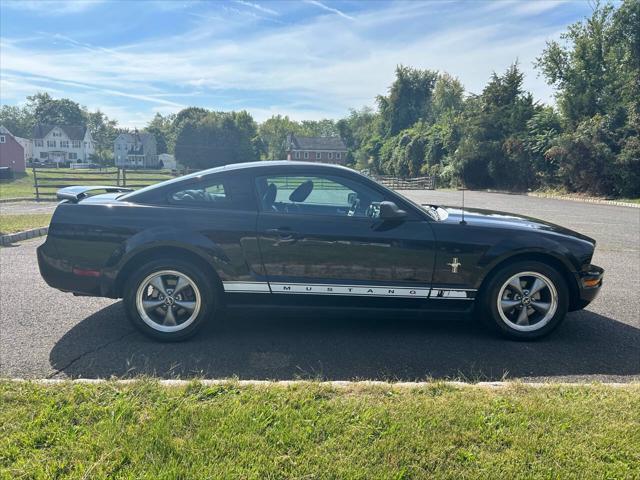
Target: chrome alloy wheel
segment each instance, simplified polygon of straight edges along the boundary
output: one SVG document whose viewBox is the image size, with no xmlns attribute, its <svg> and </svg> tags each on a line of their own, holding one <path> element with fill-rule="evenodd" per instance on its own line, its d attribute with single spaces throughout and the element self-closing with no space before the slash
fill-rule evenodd
<svg viewBox="0 0 640 480">
<path fill-rule="evenodd" d="M 546 325 L 554 316 L 558 307 L 558 294 L 555 286 L 551 280 L 539 272 L 520 272 L 508 279 L 502 286 L 497 297 L 497 309 L 503 321 L 512 329 L 525 332 L 538 330 Z"/>
<path fill-rule="evenodd" d="M 201 295 L 198 288 L 193 280 L 181 272 L 170 270 L 162 270 L 149 275 L 140 283 L 136 295 L 136 305 L 139 315 L 146 324 L 155 330 L 168 333 L 180 331 L 192 324 L 199 314 L 201 307 Z"/>
</svg>

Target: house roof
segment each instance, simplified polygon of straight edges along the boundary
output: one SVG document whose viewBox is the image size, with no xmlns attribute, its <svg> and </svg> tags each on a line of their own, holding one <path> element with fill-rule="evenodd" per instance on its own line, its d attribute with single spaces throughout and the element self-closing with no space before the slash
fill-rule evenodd
<svg viewBox="0 0 640 480">
<path fill-rule="evenodd" d="M 85 136 L 87 129 L 85 126 L 69 125 L 49 125 L 39 124 L 34 126 L 33 131 L 33 139 L 41 139 L 47 136 L 51 130 L 57 127 L 61 129 L 71 140 L 83 140 Z"/>
<path fill-rule="evenodd" d="M 305 137 L 292 135 L 290 138 L 289 148 L 293 150 L 322 150 L 320 151 L 331 150 L 345 151 L 348 149 L 340 137 Z"/>
<path fill-rule="evenodd" d="M 136 132 L 132 133 L 120 133 L 116 139 L 116 141 L 124 141 L 131 142 L 135 140 L 136 135 L 141 143 L 145 143 L 152 138 L 154 138 L 153 134 L 145 132 Z"/>
</svg>

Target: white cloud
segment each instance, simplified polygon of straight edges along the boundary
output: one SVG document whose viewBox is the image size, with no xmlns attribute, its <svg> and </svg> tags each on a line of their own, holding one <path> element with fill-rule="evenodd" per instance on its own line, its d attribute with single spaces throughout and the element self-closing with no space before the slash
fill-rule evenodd
<svg viewBox="0 0 640 480">
<path fill-rule="evenodd" d="M 354 17 L 348 15 L 340 10 L 336 8 L 331 7 L 319 1 L 315 0 L 305 0 L 305 3 L 316 6 L 324 10 L 338 15 L 342 17 L 350 20 L 354 20 Z"/>
<path fill-rule="evenodd" d="M 266 13 L 272 15 L 278 15 L 280 14 L 276 11 L 270 8 L 264 6 L 260 4 L 247 1 L 243 0 L 235 0 L 235 3 L 248 7 L 252 8 L 261 12 Z"/>
</svg>

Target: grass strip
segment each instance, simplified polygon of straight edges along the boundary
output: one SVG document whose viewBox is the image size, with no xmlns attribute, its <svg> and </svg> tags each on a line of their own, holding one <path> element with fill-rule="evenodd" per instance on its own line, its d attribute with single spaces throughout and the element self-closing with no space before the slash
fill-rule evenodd
<svg viewBox="0 0 640 480">
<path fill-rule="evenodd" d="M 48 226 L 52 217 L 52 213 L 47 213 L 43 214 L 0 214 L 0 234 L 9 234 L 31 229 Z"/>
<path fill-rule="evenodd" d="M 7 478 L 466 478 L 638 478 L 640 474 L 640 385 L 612 388 L 604 385 L 529 387 L 518 384 L 504 388 L 461 388 L 439 382 L 410 390 L 384 386 L 358 386 L 339 388 L 311 383 L 282 386 L 242 386 L 233 382 L 209 386 L 196 382 L 183 386 L 168 387 L 146 380 L 125 384 L 114 383 L 45 385 L 27 382 L 0 382 L 0 476 Z"/>
</svg>

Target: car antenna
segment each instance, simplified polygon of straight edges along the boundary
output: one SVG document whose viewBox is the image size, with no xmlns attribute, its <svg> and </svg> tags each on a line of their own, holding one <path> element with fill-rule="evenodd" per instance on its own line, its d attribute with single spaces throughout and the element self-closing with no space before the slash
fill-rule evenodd
<svg viewBox="0 0 640 480">
<path fill-rule="evenodd" d="M 465 188 L 464 181 L 461 180 L 462 201 L 461 210 L 461 220 L 459 223 L 462 225 L 466 225 L 467 223 L 465 220 L 464 214 L 465 198 Z"/>
</svg>

